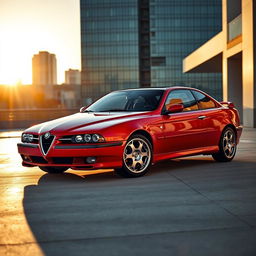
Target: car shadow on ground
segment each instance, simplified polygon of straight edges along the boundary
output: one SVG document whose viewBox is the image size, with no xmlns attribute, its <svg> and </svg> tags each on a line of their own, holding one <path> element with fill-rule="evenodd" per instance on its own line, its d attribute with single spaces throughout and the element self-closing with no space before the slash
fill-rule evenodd
<svg viewBox="0 0 256 256">
<path fill-rule="evenodd" d="M 112 181 L 120 182 L 120 180 L 129 180 L 129 179 L 121 177 L 114 172 L 114 170 L 100 170 L 100 172 L 96 171 L 77 171 L 69 169 L 67 172 L 60 174 L 43 174 L 40 178 L 38 182 L 38 186 L 50 184 L 72 183 L 105 182 L 114 182 Z M 217 163 L 209 157 L 210 158 L 205 158 L 185 158 L 168 160 L 162 161 L 152 166 L 149 171 L 145 176 L 158 176 L 163 173 L 170 172 L 178 170 L 193 170 L 197 167 L 201 169 L 207 167 L 214 168 L 214 165 L 218 165 L 220 163 Z M 135 179 L 144 179 L 142 177 Z"/>
<path fill-rule="evenodd" d="M 120 180 L 131 180 L 126 178 L 121 177 L 114 172 L 114 170 L 102 170 L 98 173 L 97 171 L 75 171 L 70 169 L 66 172 L 61 174 L 45 174 L 41 176 L 38 182 L 38 186 L 50 184 L 70 183 L 70 184 L 74 183 L 107 182 L 114 182 L 112 181 L 120 182 Z M 179 159 L 171 160 L 166 160 L 156 164 L 151 167 L 149 171 L 145 176 L 158 176 L 163 173 L 170 172 L 178 170 L 195 170 L 194 168 L 198 167 L 200 169 L 206 169 L 206 167 L 213 168 L 215 166 L 221 164 L 216 162 L 210 158 L 183 158 Z M 144 179 L 142 177 L 135 179 Z"/>
<path fill-rule="evenodd" d="M 124 242 L 121 246 L 115 245 L 109 245 L 104 252 L 104 243 L 111 243 L 111 237 L 123 237 L 131 232 L 126 214 L 130 212 L 129 218 L 134 219 L 138 213 L 137 194 L 142 201 L 147 200 L 148 192 L 152 186 L 159 186 L 160 192 L 166 177 L 176 171 L 180 171 L 191 174 L 193 171 L 202 173 L 206 170 L 214 171 L 219 166 L 224 166 L 225 164 L 216 163 L 209 157 L 202 157 L 200 158 L 184 158 L 177 160 L 164 161 L 153 166 L 148 174 L 144 177 L 136 179 L 127 179 L 119 178 L 113 171 L 109 171 L 100 173 L 87 173 L 71 171 L 61 174 L 43 174 L 38 181 L 38 185 L 29 185 L 24 188 L 24 194 L 23 205 L 26 218 L 32 232 L 35 238 L 45 255 L 79 255 L 83 254 L 94 255 L 121 255 L 123 251 L 130 252 L 130 248 Z M 169 186 L 177 184 L 171 180 Z M 152 215 L 152 219 L 146 225 L 150 225 L 154 219 Z M 131 212 L 135 204 L 136 212 Z M 114 254 L 115 250 L 121 254 Z M 150 245 L 145 245 L 145 249 Z M 158 185 L 155 183 L 158 179 Z"/>
<path fill-rule="evenodd" d="M 199 168 L 204 167 L 207 165 L 210 167 L 212 167 L 217 164 L 219 164 L 210 157 L 190 157 L 186 158 L 181 158 L 166 160 L 160 162 L 156 164 L 151 167 L 151 170 L 153 170 L 154 174 L 157 174 L 157 172 L 163 172 L 170 171 L 170 172 L 181 169 L 186 169 L 186 171 L 189 167 L 191 170 L 195 170 L 193 169 L 198 166 Z"/>
</svg>

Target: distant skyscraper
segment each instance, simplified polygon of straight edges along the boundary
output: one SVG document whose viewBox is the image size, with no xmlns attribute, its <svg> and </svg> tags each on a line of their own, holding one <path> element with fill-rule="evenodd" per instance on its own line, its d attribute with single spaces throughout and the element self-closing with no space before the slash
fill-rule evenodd
<svg viewBox="0 0 256 256">
<path fill-rule="evenodd" d="M 221 74 L 210 73 L 206 74 L 183 74 L 182 63 L 183 58 L 215 34 L 221 30 L 221 0 L 125 0 L 80 0 L 81 16 L 82 75 L 82 96 L 88 102 L 112 90 L 135 87 L 160 87 L 178 85 L 191 86 L 203 89 L 220 99 L 222 92 Z"/>
<path fill-rule="evenodd" d="M 80 85 L 81 83 L 81 74 L 79 70 L 75 69 L 70 69 L 66 71 L 65 72 L 65 84 Z"/>
<path fill-rule="evenodd" d="M 32 71 L 33 69 L 32 80 L 34 85 L 53 85 L 57 83 L 57 73 L 56 58 L 55 54 L 50 54 L 49 52 L 45 51 L 40 51 L 39 54 L 35 54 L 33 57 L 32 62 Z"/>
</svg>

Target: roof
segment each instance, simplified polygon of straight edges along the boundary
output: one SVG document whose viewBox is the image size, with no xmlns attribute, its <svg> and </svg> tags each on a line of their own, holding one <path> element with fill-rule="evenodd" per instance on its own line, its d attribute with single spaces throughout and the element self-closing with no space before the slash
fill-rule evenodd
<svg viewBox="0 0 256 256">
<path fill-rule="evenodd" d="M 132 88 L 128 89 L 116 90 L 118 91 L 122 91 L 137 90 L 162 90 L 177 89 L 198 89 L 196 88 L 181 86 L 172 86 L 170 87 L 154 87 L 138 88 Z"/>
</svg>

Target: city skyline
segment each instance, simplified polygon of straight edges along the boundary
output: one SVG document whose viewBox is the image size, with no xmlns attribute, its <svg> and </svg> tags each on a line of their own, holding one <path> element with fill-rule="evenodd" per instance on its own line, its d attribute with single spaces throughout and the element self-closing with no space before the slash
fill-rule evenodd
<svg viewBox="0 0 256 256">
<path fill-rule="evenodd" d="M 51 1 L 29 0 L 20 1 L 18 0 L 1 0 L 0 7 L 0 34 L 1 38 L 0 47 L 0 84 L 13 85 L 19 83 L 28 84 L 32 83 L 32 56 L 40 51 L 47 51 L 55 54 L 58 62 L 57 73 L 57 83 L 60 84 L 65 81 L 65 71 L 69 69 L 81 69 L 80 25 L 80 21 L 79 0 L 67 0 L 63 1 L 59 0 Z"/>
</svg>

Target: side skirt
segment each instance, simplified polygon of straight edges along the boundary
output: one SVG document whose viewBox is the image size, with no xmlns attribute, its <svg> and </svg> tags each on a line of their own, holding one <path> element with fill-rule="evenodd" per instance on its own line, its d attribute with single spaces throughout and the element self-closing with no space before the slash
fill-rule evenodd
<svg viewBox="0 0 256 256">
<path fill-rule="evenodd" d="M 153 160 L 152 163 L 155 164 L 156 162 L 168 159 L 178 158 L 181 157 L 197 155 L 204 154 L 202 155 L 207 155 L 215 153 L 219 151 L 219 147 L 217 146 L 210 146 L 212 147 L 207 147 L 190 149 L 185 151 L 171 152 L 159 154 L 154 154 Z"/>
</svg>

